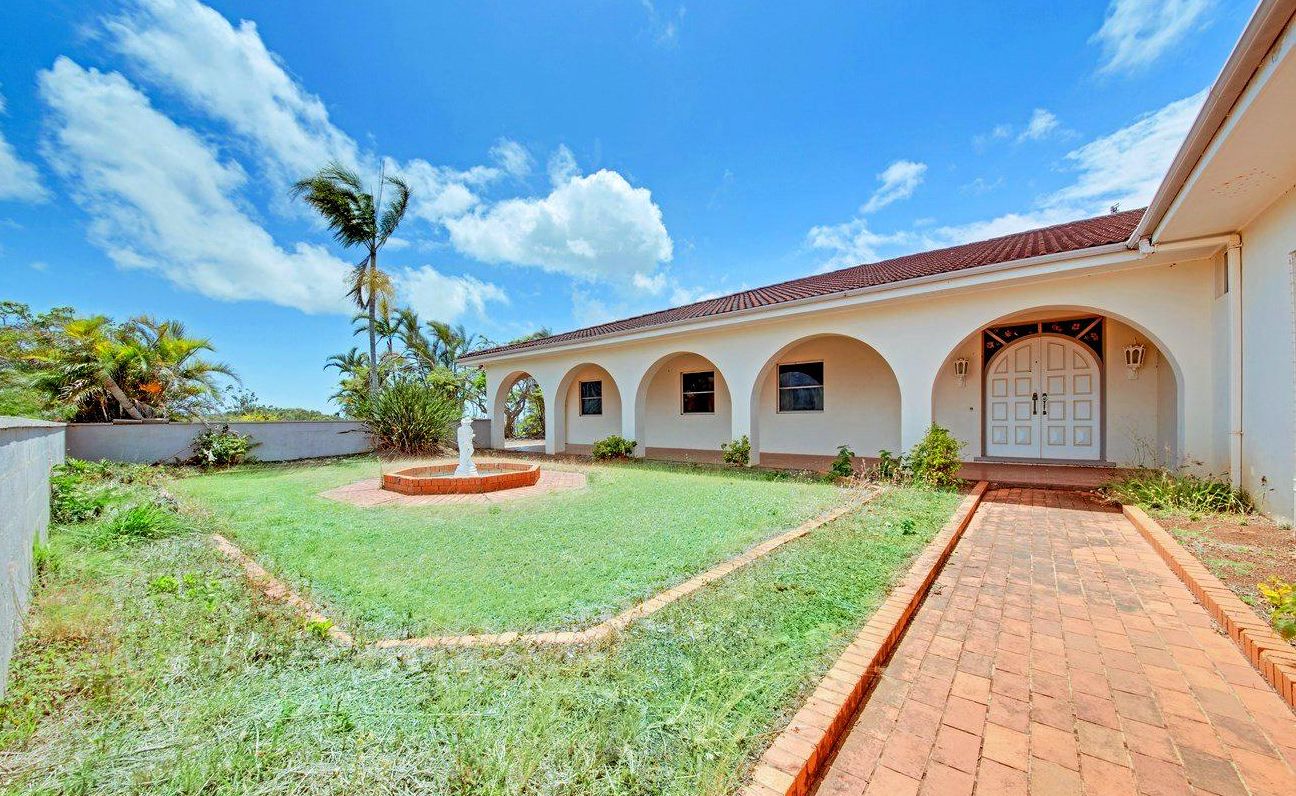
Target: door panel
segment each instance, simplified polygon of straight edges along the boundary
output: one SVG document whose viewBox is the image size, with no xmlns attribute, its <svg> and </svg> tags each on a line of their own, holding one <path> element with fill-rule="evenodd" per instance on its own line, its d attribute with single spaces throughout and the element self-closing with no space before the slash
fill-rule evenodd
<svg viewBox="0 0 1296 796">
<path fill-rule="evenodd" d="M 1039 453 L 1037 403 L 1032 396 L 1037 393 L 1035 367 L 1037 356 L 1037 340 L 1030 339 L 1017 344 L 1012 348 L 1004 351 L 992 362 L 987 379 L 986 456 L 1037 457 Z"/>
</svg>

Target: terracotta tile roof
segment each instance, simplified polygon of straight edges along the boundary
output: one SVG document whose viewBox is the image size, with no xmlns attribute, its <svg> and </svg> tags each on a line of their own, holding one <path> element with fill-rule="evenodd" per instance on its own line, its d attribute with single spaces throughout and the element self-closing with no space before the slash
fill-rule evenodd
<svg viewBox="0 0 1296 796">
<path fill-rule="evenodd" d="M 506 352 L 536 349 L 667 324 L 828 295 L 1038 256 L 1079 250 L 1126 241 L 1145 211 L 1137 209 L 1022 232 L 978 242 L 911 254 L 784 282 L 533 340 L 478 351 L 465 356 L 465 360 Z"/>
</svg>

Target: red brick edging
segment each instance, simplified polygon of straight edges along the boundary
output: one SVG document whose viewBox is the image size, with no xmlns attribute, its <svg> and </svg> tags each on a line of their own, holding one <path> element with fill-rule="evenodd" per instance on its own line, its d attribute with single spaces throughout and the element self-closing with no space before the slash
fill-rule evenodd
<svg viewBox="0 0 1296 796">
<path fill-rule="evenodd" d="M 744 796 L 802 796 L 809 792 L 896 646 L 971 520 L 989 484 L 982 480 L 973 488 L 944 527 L 929 544 L 849 646 L 842 652 L 813 693 L 763 755 L 740 793 Z"/>
<path fill-rule="evenodd" d="M 1296 709 L 1296 649 L 1280 637 L 1248 606 L 1142 509 L 1134 506 L 1123 506 L 1124 515 L 1139 531 L 1221 627 L 1223 627 L 1249 660 L 1290 706 Z"/>
</svg>

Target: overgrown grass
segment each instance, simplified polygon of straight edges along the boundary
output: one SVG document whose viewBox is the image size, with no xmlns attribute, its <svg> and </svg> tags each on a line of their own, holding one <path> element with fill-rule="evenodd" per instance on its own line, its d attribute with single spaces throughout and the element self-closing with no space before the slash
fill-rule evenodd
<svg viewBox="0 0 1296 796">
<path fill-rule="evenodd" d="M 841 498 L 840 490 L 821 481 L 739 471 L 657 464 L 587 467 L 588 489 L 491 506 L 473 505 L 362 508 L 318 496 L 318 492 L 379 474 L 376 460 L 360 459 L 307 467 L 254 467 L 180 480 L 173 490 L 211 512 L 211 528 L 227 534 L 258 560 L 308 592 L 354 630 L 385 636 L 546 629 L 580 626 L 609 616 L 819 512 Z"/>
<path fill-rule="evenodd" d="M 50 542 L 62 563 L 36 594 L 31 625 L 13 663 L 9 696 L 0 708 L 0 743 L 6 752 L 0 787 L 11 793 L 302 794 L 727 794 L 883 596 L 889 583 L 948 517 L 958 496 L 899 487 L 858 514 L 833 523 L 652 616 L 598 648 L 442 650 L 404 659 L 386 653 L 345 651 L 314 638 L 293 615 L 256 597 L 199 534 L 99 550 L 83 546 L 80 535 L 55 527 Z"/>
<path fill-rule="evenodd" d="M 1247 491 L 1233 488 L 1227 480 L 1213 476 L 1200 476 L 1185 472 L 1160 469 L 1142 469 L 1104 486 L 1104 492 L 1110 497 L 1121 502 L 1161 511 L 1171 511 L 1192 514 L 1208 514 L 1225 513 L 1250 514 L 1256 509 Z"/>
</svg>

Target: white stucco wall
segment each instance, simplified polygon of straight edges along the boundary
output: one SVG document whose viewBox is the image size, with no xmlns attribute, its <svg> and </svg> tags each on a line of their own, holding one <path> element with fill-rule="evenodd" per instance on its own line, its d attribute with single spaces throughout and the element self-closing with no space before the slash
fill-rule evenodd
<svg viewBox="0 0 1296 796">
<path fill-rule="evenodd" d="M 858 456 L 875 456 L 881 448 L 895 452 L 899 449 L 900 407 L 900 390 L 891 369 L 878 353 L 858 340 L 832 335 L 796 344 L 775 358 L 761 383 L 758 410 L 761 450 L 767 452 L 823 455 L 836 452 L 838 445 L 847 444 Z M 824 410 L 816 412 L 778 412 L 778 363 L 824 362 Z"/>
<path fill-rule="evenodd" d="M 496 410 L 505 385 L 521 371 L 532 374 L 549 397 L 574 367 L 596 362 L 614 378 L 622 397 L 621 434 L 648 446 L 714 450 L 721 443 L 748 433 L 757 454 L 786 439 L 753 402 L 757 379 L 783 348 L 808 338 L 834 333 L 864 341 L 890 365 L 899 387 L 899 448 L 906 448 L 919 439 L 934 416 L 968 441 L 979 440 L 979 365 L 974 363 L 966 389 L 957 390 L 947 370 L 950 355 L 983 327 L 1007 316 L 1033 311 L 1048 315 L 1095 313 L 1132 324 L 1141 336 L 1175 361 L 1176 449 L 1203 460 L 1202 469 L 1223 470 L 1211 436 L 1216 418 L 1212 327 L 1213 269 L 1209 259 L 1177 261 L 1162 255 L 1140 258 L 1125 253 L 1119 263 L 1105 261 L 1087 273 L 1046 273 L 1029 278 L 996 276 L 952 290 L 917 285 L 885 296 L 846 297 L 838 302 L 770 310 L 760 314 L 713 320 L 705 327 L 663 329 L 567 350 L 539 349 L 486 363 L 488 394 L 496 396 Z M 678 372 L 700 366 L 673 362 L 659 387 L 654 373 L 651 407 L 639 404 L 638 386 L 659 362 L 681 351 L 707 358 L 722 376 L 717 415 L 706 418 L 680 418 L 678 399 Z M 546 448 L 555 453 L 565 447 L 567 435 L 557 433 L 567 415 L 547 412 Z M 1150 358 L 1158 373 L 1146 372 L 1131 388 L 1162 396 L 1160 368 L 1171 366 L 1159 356 Z M 1155 413 L 1141 427 L 1155 438 L 1163 413 Z M 877 434 L 896 433 L 883 427 L 896 421 L 893 413 L 877 421 Z M 1119 394 L 1113 406 L 1123 412 Z"/>
<path fill-rule="evenodd" d="M 599 440 L 621 432 L 621 403 L 620 392 L 613 378 L 601 367 L 594 365 L 579 366 L 570 376 L 570 384 L 566 392 L 565 408 L 566 426 L 566 442 L 570 445 L 590 445 Z M 580 411 L 580 385 L 581 381 L 602 381 L 602 414 L 581 416 Z"/>
<path fill-rule="evenodd" d="M 202 423 L 88 423 L 67 425 L 67 456 L 92 461 L 105 460 L 145 463 L 167 463 L 187 460 L 193 456 L 192 442 L 208 427 Z M 210 427 L 228 425 L 231 430 L 250 436 L 256 444 L 250 455 L 258 461 L 271 462 L 358 454 L 372 450 L 372 442 L 359 421 L 249 421 L 213 422 Z"/>
<path fill-rule="evenodd" d="M 645 423 L 640 444 L 645 448 L 687 449 L 713 451 L 730 440 L 732 402 L 723 373 L 713 363 L 699 355 L 686 354 L 673 358 L 661 365 L 646 388 Z M 711 414 L 683 414 L 681 410 L 681 379 L 683 373 L 714 370 L 716 374 L 715 412 Z"/>
<path fill-rule="evenodd" d="M 1242 243 L 1243 358 L 1243 485 L 1264 502 L 1265 510 L 1290 521 L 1296 500 L 1296 421 L 1296 329 L 1292 255 L 1296 250 L 1296 190 L 1292 190 L 1241 231 Z"/>
</svg>

